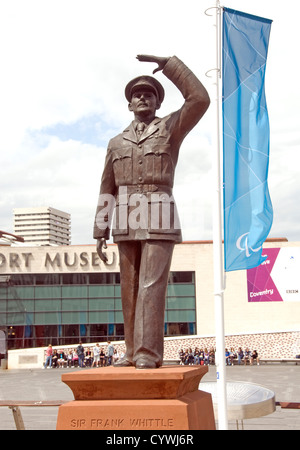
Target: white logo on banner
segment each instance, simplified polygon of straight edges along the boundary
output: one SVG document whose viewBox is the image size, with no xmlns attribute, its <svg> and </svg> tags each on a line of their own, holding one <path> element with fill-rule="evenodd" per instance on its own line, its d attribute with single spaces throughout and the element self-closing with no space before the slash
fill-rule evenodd
<svg viewBox="0 0 300 450">
<path fill-rule="evenodd" d="M 257 252 L 263 247 L 261 246 L 259 247 L 254 249 L 254 248 L 248 246 L 248 237 L 249 232 L 245 233 L 238 238 L 236 242 L 236 246 L 238 249 L 246 252 L 246 257 L 250 257 L 251 256 L 251 252 Z"/>
</svg>

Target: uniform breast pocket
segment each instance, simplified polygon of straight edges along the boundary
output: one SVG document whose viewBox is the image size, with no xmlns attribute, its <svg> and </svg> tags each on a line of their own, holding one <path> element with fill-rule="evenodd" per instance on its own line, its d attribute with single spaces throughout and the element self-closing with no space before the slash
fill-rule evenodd
<svg viewBox="0 0 300 450">
<path fill-rule="evenodd" d="M 146 171 L 146 178 L 154 183 L 166 184 L 167 185 L 171 184 L 172 185 L 174 174 L 173 162 L 171 156 L 171 148 L 170 144 L 158 144 L 156 145 L 145 145 L 144 151 Z"/>
<path fill-rule="evenodd" d="M 112 160 L 115 179 L 116 185 L 120 186 L 128 184 L 132 184 L 133 177 L 132 174 L 132 146 L 126 147 L 114 150 L 112 150 Z"/>
</svg>

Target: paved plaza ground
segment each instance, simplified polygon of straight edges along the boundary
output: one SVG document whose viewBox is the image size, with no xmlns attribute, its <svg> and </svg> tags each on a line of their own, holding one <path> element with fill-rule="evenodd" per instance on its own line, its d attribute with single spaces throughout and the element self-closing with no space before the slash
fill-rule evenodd
<svg viewBox="0 0 300 450">
<path fill-rule="evenodd" d="M 73 395 L 68 386 L 61 381 L 61 375 L 65 372 L 84 370 L 76 368 L 74 369 L 47 369 L 0 370 L 0 400 L 10 400 L 15 401 L 26 400 L 37 401 L 58 400 L 69 401 L 73 400 Z M 276 401 L 283 402 L 300 402 L 300 366 L 288 364 L 270 364 L 257 366 L 240 366 L 226 367 L 226 373 L 227 381 L 249 382 L 258 384 L 274 391 L 276 396 Z M 244 420 L 244 430 L 300 430 L 300 410 L 286 409 L 277 406 L 275 412 L 269 415 L 255 419 Z M 26 430 L 55 430 L 58 411 L 58 407 L 21 407 L 22 415 Z M 0 407 L 0 430 L 15 430 L 15 425 L 12 412 L 8 407 Z M 202 381 L 216 381 L 216 366 L 210 366 L 207 374 L 203 377 Z M 236 421 L 229 421 L 229 430 L 236 430 Z"/>
</svg>

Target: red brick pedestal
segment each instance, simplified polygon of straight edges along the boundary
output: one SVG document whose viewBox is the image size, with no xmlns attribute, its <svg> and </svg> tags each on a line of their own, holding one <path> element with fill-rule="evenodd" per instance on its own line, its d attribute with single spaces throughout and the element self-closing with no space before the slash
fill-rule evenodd
<svg viewBox="0 0 300 450">
<path fill-rule="evenodd" d="M 210 430 L 215 429 L 215 425 L 212 401 L 210 394 L 198 390 L 199 382 L 208 370 L 206 366 L 164 366 L 157 369 L 149 369 L 137 370 L 133 367 L 119 368 L 111 366 L 102 368 L 62 374 L 62 381 L 70 387 L 74 395 L 74 400 L 59 407 L 57 426 L 57 430 L 192 430 Z"/>
</svg>

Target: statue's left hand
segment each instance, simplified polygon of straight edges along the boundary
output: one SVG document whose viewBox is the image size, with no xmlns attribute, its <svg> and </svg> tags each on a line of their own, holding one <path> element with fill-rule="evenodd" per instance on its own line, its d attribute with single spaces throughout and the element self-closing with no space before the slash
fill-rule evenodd
<svg viewBox="0 0 300 450">
<path fill-rule="evenodd" d="M 152 55 L 137 55 L 137 59 L 142 62 L 153 62 L 158 64 L 158 66 L 155 70 L 154 68 L 153 74 L 157 73 L 156 72 L 164 69 L 164 67 L 169 59 L 169 57 L 160 57 Z"/>
<path fill-rule="evenodd" d="M 106 255 L 103 251 L 103 247 L 104 249 L 108 249 L 107 248 L 106 240 L 103 238 L 99 238 L 101 239 L 97 239 L 97 247 L 96 247 L 98 255 L 103 262 L 105 263 L 109 260 L 108 259 Z"/>
</svg>

